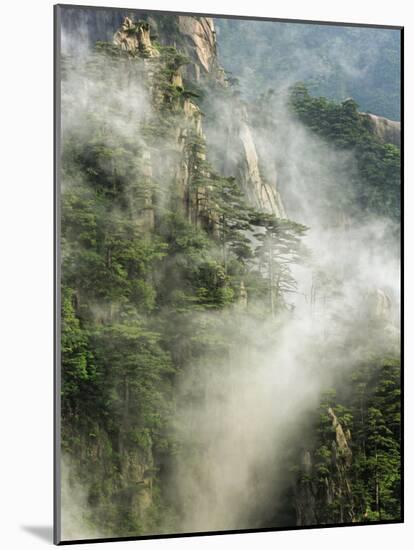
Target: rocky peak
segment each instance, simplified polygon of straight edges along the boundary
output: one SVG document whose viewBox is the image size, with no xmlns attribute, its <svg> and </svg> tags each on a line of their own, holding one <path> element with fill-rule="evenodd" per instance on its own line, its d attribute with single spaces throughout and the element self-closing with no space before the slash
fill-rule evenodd
<svg viewBox="0 0 414 550">
<path fill-rule="evenodd" d="M 134 21 L 128 17 L 125 17 L 119 30 L 115 34 L 113 40 L 114 44 L 118 45 L 122 49 L 132 54 L 139 52 L 147 57 L 158 57 L 159 53 L 157 49 L 152 46 L 150 35 L 150 25 L 146 22 L 141 21 L 137 22 Z"/>
<path fill-rule="evenodd" d="M 216 34 L 213 19 L 200 16 L 180 15 L 167 17 L 160 15 L 152 14 L 144 17 L 150 25 L 153 34 L 163 46 L 174 46 L 189 59 L 189 64 L 180 69 L 185 78 L 198 82 L 204 79 L 212 80 L 224 86 L 226 85 L 224 71 L 220 66 L 217 59 L 217 53 Z"/>
<path fill-rule="evenodd" d="M 152 16 L 146 20 L 135 21 L 129 17 L 125 17 L 121 26 L 114 36 L 113 43 L 132 55 L 138 55 L 142 57 L 158 57 L 161 53 L 151 42 L 151 37 L 156 37 L 167 46 L 174 45 L 178 51 L 189 59 L 189 63 L 181 66 L 171 73 L 170 80 L 171 86 L 182 91 L 189 81 L 210 83 L 221 88 L 226 87 L 224 70 L 220 66 L 217 59 L 216 35 L 213 20 L 206 17 L 176 16 L 167 28 L 163 19 L 156 16 Z M 233 115 L 229 128 L 217 112 L 216 125 L 221 126 L 232 152 L 224 151 L 224 162 L 230 175 L 237 176 L 244 191 L 251 203 L 261 210 L 282 218 L 286 216 L 275 182 L 268 180 L 260 170 L 260 153 L 257 148 L 253 130 L 250 124 L 248 111 L 243 102 L 236 100 L 232 107 Z M 202 114 L 198 105 L 184 94 L 182 100 L 177 108 L 182 111 L 190 126 L 177 132 L 179 145 L 183 151 L 188 136 L 183 139 L 190 128 L 202 142 L 205 138 L 202 122 Z M 187 161 L 185 170 L 180 167 L 180 181 L 183 173 L 188 171 Z M 184 190 L 189 183 L 185 181 L 180 187 Z M 202 156 L 201 160 L 205 161 L 205 153 L 197 153 Z M 163 102 L 163 97 L 158 97 L 159 101 Z M 162 96 L 159 90 L 154 91 Z"/>
</svg>

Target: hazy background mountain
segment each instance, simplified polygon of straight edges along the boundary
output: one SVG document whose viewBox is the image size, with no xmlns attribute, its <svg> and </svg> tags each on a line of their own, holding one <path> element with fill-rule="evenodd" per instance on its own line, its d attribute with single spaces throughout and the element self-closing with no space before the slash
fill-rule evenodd
<svg viewBox="0 0 414 550">
<path fill-rule="evenodd" d="M 239 79 L 242 94 L 250 99 L 270 88 L 276 88 L 299 81 L 305 82 L 312 95 L 318 95 L 341 101 L 351 96 L 359 104 L 360 110 L 369 112 L 395 120 L 400 120 L 400 32 L 396 30 L 360 27 L 350 27 L 326 25 L 228 19 L 216 18 L 215 22 L 218 36 L 218 53 L 221 65 Z"/>
</svg>

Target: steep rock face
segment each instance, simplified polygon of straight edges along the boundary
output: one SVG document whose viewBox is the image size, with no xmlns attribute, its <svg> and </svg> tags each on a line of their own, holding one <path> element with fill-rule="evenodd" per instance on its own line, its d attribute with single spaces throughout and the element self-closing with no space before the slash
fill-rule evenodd
<svg viewBox="0 0 414 550">
<path fill-rule="evenodd" d="M 212 154 L 214 167 L 228 177 L 235 176 L 252 205 L 265 212 L 272 213 L 278 217 L 285 219 L 286 215 L 282 199 L 277 188 L 277 173 L 276 166 L 272 166 L 268 172 L 272 175 L 264 174 L 262 168 L 266 163 L 262 157 L 256 136 L 254 122 L 249 121 L 250 113 L 247 106 L 238 98 L 232 95 L 230 89 L 219 99 L 206 107 L 207 119 L 206 135 Z"/>
<path fill-rule="evenodd" d="M 286 218 L 282 201 L 280 196 L 275 187 L 266 181 L 261 174 L 259 168 L 259 158 L 251 130 L 246 121 L 242 120 L 239 125 L 238 136 L 242 145 L 242 160 L 239 167 L 240 175 L 245 187 L 245 191 L 253 203 L 265 212 L 274 213 L 277 217 Z"/>
<path fill-rule="evenodd" d="M 275 121 L 272 111 L 272 96 L 268 94 L 260 98 L 256 105 L 248 104 L 236 117 L 240 122 L 240 127 L 247 126 L 248 132 L 241 132 L 245 135 L 249 132 L 255 151 L 255 158 L 256 172 L 259 173 L 259 186 L 257 187 L 259 200 L 256 204 L 266 211 L 274 213 L 278 217 L 283 218 L 287 217 L 283 200 L 279 191 L 279 184 L 280 170 L 279 161 L 275 153 L 274 148 L 275 137 L 280 133 L 280 129 Z"/>
<path fill-rule="evenodd" d="M 390 120 L 386 118 L 371 114 L 367 113 L 361 113 L 361 115 L 369 120 L 373 132 L 383 143 L 390 143 L 399 147 L 401 143 L 401 125 L 399 121 Z"/>
<path fill-rule="evenodd" d="M 217 66 L 216 34 L 215 33 L 213 20 L 210 18 L 202 17 L 178 16 L 178 30 L 185 37 L 187 45 L 187 51 L 195 62 L 196 72 L 196 80 L 200 79 L 201 70 L 207 73 L 211 73 Z"/>
<path fill-rule="evenodd" d="M 264 177 L 259 168 L 260 160 L 252 128 L 249 124 L 247 110 L 244 106 L 236 107 L 230 125 L 225 117 L 221 117 L 221 109 L 228 109 L 224 101 L 213 115 L 215 125 L 222 128 L 217 128 L 220 133 L 225 134 L 229 149 L 222 152 L 226 158 L 221 160 L 219 168 L 225 167 L 226 175 L 234 175 L 238 177 L 246 195 L 253 204 L 264 211 L 274 214 L 279 217 L 286 217 L 282 199 L 276 187 L 276 181 L 269 181 Z M 160 19 L 153 15 L 149 20 L 163 43 L 174 43 L 190 60 L 189 64 L 181 68 L 176 78 L 179 85 L 183 85 L 182 79 L 196 82 L 203 86 L 209 87 L 208 93 L 214 93 L 216 89 L 222 90 L 228 87 L 224 70 L 220 66 L 217 54 L 216 34 L 213 20 L 207 17 L 177 16 L 171 28 L 165 29 Z M 203 138 L 202 117 L 199 109 L 195 117 L 197 135 Z M 187 100 L 184 106 L 187 116 L 193 117 L 194 113 L 198 108 L 193 102 Z M 212 115 L 207 107 L 206 116 Z M 214 145 L 207 139 L 209 146 Z"/>
<path fill-rule="evenodd" d="M 224 90 L 229 88 L 225 73 L 218 60 L 216 34 L 213 20 L 207 17 L 191 16 L 178 16 L 140 13 L 133 16 L 127 10 L 99 11 L 85 9 L 82 15 L 79 10 L 66 10 L 63 25 L 72 35 L 78 28 L 84 41 L 86 37 L 90 47 L 97 41 L 112 40 L 114 44 L 132 55 L 138 55 L 145 58 L 159 58 L 159 51 L 155 45 L 155 39 L 164 46 L 174 46 L 189 59 L 189 63 L 183 65 L 171 75 L 170 85 L 176 90 L 183 88 L 189 83 L 196 83 L 200 88 L 208 87 L 207 95 L 215 94 L 215 90 Z M 255 206 L 281 217 L 286 217 L 281 197 L 278 192 L 275 178 L 264 177 L 260 170 L 260 155 L 252 127 L 247 118 L 246 109 L 240 108 L 234 114 L 235 118 L 230 127 L 219 111 L 214 122 L 226 136 L 228 147 L 223 153 L 226 158 L 220 163 L 227 166 L 226 173 L 237 176 L 244 191 Z M 196 135 L 203 138 L 203 117 L 199 108 L 194 101 L 185 99 L 184 110 L 191 127 L 195 126 Z M 188 170 L 190 164 L 187 158 L 182 162 L 176 176 L 180 179 L 183 196 L 189 180 Z M 177 133 L 177 145 L 185 156 L 188 149 L 185 145 L 187 129 Z M 151 160 L 149 151 L 146 161 L 147 171 L 157 174 L 157 160 Z M 151 227 L 151 197 L 146 199 L 147 226 Z M 159 95 L 158 101 L 162 101 L 162 95 L 156 88 L 154 93 Z M 114 35 L 113 30 L 118 27 L 118 31 Z M 211 115 L 206 109 L 206 116 Z M 209 150 L 213 144 L 209 142 Z"/>
<path fill-rule="evenodd" d="M 350 431 L 345 429 L 330 406 L 326 411 L 331 423 L 333 436 L 330 441 L 326 441 L 323 450 L 324 457 L 321 462 L 321 451 L 305 449 L 302 454 L 300 468 L 300 474 L 294 486 L 294 497 L 297 525 L 309 525 L 340 522 L 352 522 L 354 518 L 352 489 L 349 474 L 352 464 L 352 452 L 349 444 L 351 437 Z"/>
<path fill-rule="evenodd" d="M 225 74 L 218 61 L 217 54 L 216 34 L 213 19 L 200 16 L 180 16 L 144 15 L 143 18 L 150 24 L 152 31 L 162 45 L 169 46 L 173 45 L 189 59 L 189 64 L 181 69 L 181 73 L 185 78 L 198 82 L 214 80 L 218 84 L 225 85 Z"/>
</svg>

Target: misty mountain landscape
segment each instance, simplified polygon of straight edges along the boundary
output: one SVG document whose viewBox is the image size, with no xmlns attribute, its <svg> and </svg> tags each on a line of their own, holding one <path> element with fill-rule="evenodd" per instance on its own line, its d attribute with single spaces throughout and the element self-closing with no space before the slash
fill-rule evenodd
<svg viewBox="0 0 414 550">
<path fill-rule="evenodd" d="M 60 229 L 61 245 L 61 540 L 65 540 L 401 521 L 400 216 L 400 35 L 399 30 L 229 19 L 116 10 L 61 7 L 61 70 Z"/>
</svg>

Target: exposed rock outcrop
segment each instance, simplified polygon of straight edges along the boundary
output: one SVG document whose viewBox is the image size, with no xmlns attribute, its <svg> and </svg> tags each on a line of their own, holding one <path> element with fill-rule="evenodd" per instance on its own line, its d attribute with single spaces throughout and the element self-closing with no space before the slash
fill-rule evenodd
<svg viewBox="0 0 414 550">
<path fill-rule="evenodd" d="M 179 32 L 186 36 L 189 52 L 199 70 L 211 73 L 218 65 L 217 60 L 216 37 L 213 20 L 211 18 L 203 17 L 178 16 L 178 26 Z M 200 71 L 195 77 L 198 80 L 200 76 Z"/>
<path fill-rule="evenodd" d="M 130 17 L 125 17 L 119 30 L 115 33 L 113 41 L 118 46 L 125 51 L 134 54 L 138 52 L 147 57 L 158 57 L 160 52 L 152 45 L 150 37 L 150 27 L 148 23 L 140 21 L 135 23 Z"/>
<path fill-rule="evenodd" d="M 368 113 L 361 113 L 361 115 L 369 120 L 372 131 L 382 142 L 386 143 L 390 143 L 399 147 L 401 143 L 401 125 L 399 121 L 394 121 L 383 117 Z"/>
<path fill-rule="evenodd" d="M 352 463 L 352 452 L 349 444 L 351 437 L 350 431 L 344 428 L 338 419 L 333 409 L 329 407 L 327 413 L 332 422 L 332 426 L 334 437 L 331 441 L 325 442 L 324 448 L 325 457 L 322 470 L 329 471 L 329 475 L 321 475 L 321 455 L 314 451 L 304 450 L 301 457 L 300 474 L 294 486 L 296 517 L 297 525 L 309 525 L 340 522 L 352 522 L 354 518 L 353 499 L 351 483 L 349 477 L 349 473 Z M 336 509 L 336 517 L 331 512 Z"/>
<path fill-rule="evenodd" d="M 251 130 L 246 121 L 247 115 L 240 122 L 238 130 L 238 134 L 242 147 L 242 160 L 239 167 L 242 182 L 244 183 L 245 191 L 252 203 L 259 207 L 263 211 L 275 214 L 278 217 L 285 218 L 285 212 L 281 198 L 275 187 L 268 183 L 263 177 L 260 172 L 259 165 L 259 158 Z"/>
<path fill-rule="evenodd" d="M 153 15 L 145 16 L 145 17 L 161 44 L 167 46 L 173 45 L 189 59 L 189 64 L 181 69 L 182 73 L 187 79 L 199 82 L 207 80 L 213 80 L 222 85 L 226 85 L 225 78 L 225 73 L 218 62 L 217 55 L 216 34 L 213 19 L 201 16 L 169 16 L 168 21 L 165 17 Z"/>
<path fill-rule="evenodd" d="M 352 458 L 352 452 L 348 444 L 350 437 L 350 431 L 345 432 L 343 428 L 331 407 L 328 407 L 328 414 L 332 420 L 332 426 L 335 431 L 335 447 L 334 460 L 337 460 L 338 456 L 341 456 L 344 461 L 346 465 L 350 465 Z"/>
<path fill-rule="evenodd" d="M 266 161 L 262 156 L 255 133 L 255 119 L 250 120 L 251 112 L 243 101 L 229 90 L 221 96 L 220 101 L 214 101 L 212 105 L 207 105 L 207 122 L 206 133 L 213 159 L 214 167 L 227 177 L 235 176 L 250 203 L 263 212 L 272 213 L 281 218 L 286 218 L 284 206 L 276 185 L 277 178 L 275 169 L 270 170 L 272 178 L 261 170 Z"/>
</svg>

